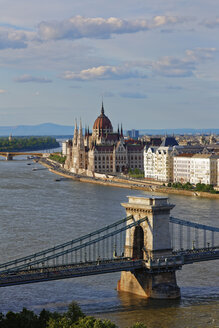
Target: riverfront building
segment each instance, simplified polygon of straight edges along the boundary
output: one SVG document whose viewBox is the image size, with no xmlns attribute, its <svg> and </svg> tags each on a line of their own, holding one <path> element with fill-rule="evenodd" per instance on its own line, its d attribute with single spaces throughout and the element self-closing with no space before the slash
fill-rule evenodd
<svg viewBox="0 0 219 328">
<path fill-rule="evenodd" d="M 174 156 L 173 161 L 173 181 L 183 183 L 190 182 L 191 172 L 191 159 L 194 154 L 188 154 L 184 153 L 182 154 L 181 154 Z"/>
<path fill-rule="evenodd" d="M 219 157 L 215 155 L 209 154 L 195 154 L 191 159 L 191 165 L 190 182 L 193 184 L 201 183 L 208 184 L 217 185 L 217 171 L 218 171 L 217 167 L 218 159 Z"/>
<path fill-rule="evenodd" d="M 145 148 L 144 153 L 144 172 L 145 178 L 148 178 L 154 180 L 165 182 L 173 181 L 173 157 L 176 151 L 176 147 L 178 144 L 174 137 L 165 137 L 160 147 L 153 147 Z"/>
<path fill-rule="evenodd" d="M 215 186 L 219 186 L 219 156 L 212 154 L 205 154 L 181 154 L 174 156 L 173 172 L 174 182 L 179 182 L 184 183 L 189 182 L 193 184 L 202 183 L 207 184 L 211 184 Z"/>
<path fill-rule="evenodd" d="M 94 176 L 94 174 L 113 174 L 125 172 L 129 169 L 133 169 L 137 168 L 143 171 L 143 143 L 138 141 L 130 140 L 125 140 L 123 136 L 123 129 L 118 127 L 117 133 L 113 131 L 113 127 L 109 118 L 105 114 L 103 103 L 102 105 L 101 112 L 93 124 L 93 128 L 91 134 L 88 128 L 85 129 L 85 136 L 83 134 L 81 121 L 78 129 L 76 122 L 75 126 L 73 139 L 66 142 L 66 145 L 62 147 L 66 152 L 66 157 L 65 168 L 76 174 L 85 174 L 89 176 Z"/>
<path fill-rule="evenodd" d="M 184 183 L 189 182 L 193 184 L 202 183 L 207 184 L 211 184 L 215 186 L 219 185 L 219 172 L 218 163 L 219 156 L 215 154 L 209 153 L 208 149 L 201 146 L 179 146 L 174 137 L 166 137 L 163 141 L 160 147 L 153 147 L 145 148 L 144 153 L 144 170 L 145 178 L 166 183 L 169 182 L 179 182 Z"/>
</svg>

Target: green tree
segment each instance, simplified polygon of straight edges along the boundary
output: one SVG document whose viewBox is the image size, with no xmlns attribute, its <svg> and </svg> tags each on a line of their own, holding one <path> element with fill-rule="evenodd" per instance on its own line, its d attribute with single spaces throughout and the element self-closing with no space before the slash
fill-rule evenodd
<svg viewBox="0 0 219 328">
<path fill-rule="evenodd" d="M 144 324 L 140 322 L 136 322 L 131 328 L 146 328 L 148 327 Z"/>
<path fill-rule="evenodd" d="M 50 318 L 47 325 L 48 328 L 72 328 L 76 327 L 71 321 L 71 320 L 64 316 L 62 318 L 58 319 Z"/>
<path fill-rule="evenodd" d="M 88 316 L 87 317 L 81 318 L 79 320 L 75 326 L 73 327 L 82 328 L 117 328 L 117 326 L 113 323 L 108 320 L 103 320 L 103 321 L 99 319 L 95 319 L 94 317 Z"/>
<path fill-rule="evenodd" d="M 68 307 L 68 310 L 65 315 L 66 315 L 67 318 L 73 323 L 77 321 L 81 318 L 84 318 L 85 316 L 85 315 L 82 311 L 78 304 L 74 301 L 70 303 Z"/>
</svg>

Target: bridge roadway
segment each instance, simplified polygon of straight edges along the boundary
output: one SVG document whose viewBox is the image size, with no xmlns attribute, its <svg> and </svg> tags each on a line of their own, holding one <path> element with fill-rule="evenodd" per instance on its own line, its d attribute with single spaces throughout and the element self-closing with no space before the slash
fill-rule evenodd
<svg viewBox="0 0 219 328">
<path fill-rule="evenodd" d="M 17 156 L 24 155 L 24 156 L 28 155 L 33 156 L 35 156 L 33 157 L 38 156 L 36 157 L 41 156 L 39 157 L 43 156 L 43 153 L 26 152 L 11 152 L 3 151 L 5 152 L 0 152 L 0 156 L 5 156 L 3 157 L 12 156 L 12 157 Z"/>
<path fill-rule="evenodd" d="M 212 248 L 206 248 L 189 250 L 185 250 L 174 252 L 172 256 L 168 257 L 163 257 L 156 259 L 150 259 L 146 261 L 141 259 L 119 258 L 108 260 L 100 259 L 94 262 L 88 262 L 73 264 L 54 266 L 30 268 L 26 270 L 9 269 L 8 272 L 0 272 L 0 287 L 2 287 L 32 283 L 48 281 L 86 276 L 123 271 L 133 271 L 139 269 L 145 269 L 145 273 L 165 272 L 182 269 L 182 265 L 205 261 L 214 260 L 219 259 L 219 246 Z"/>
</svg>

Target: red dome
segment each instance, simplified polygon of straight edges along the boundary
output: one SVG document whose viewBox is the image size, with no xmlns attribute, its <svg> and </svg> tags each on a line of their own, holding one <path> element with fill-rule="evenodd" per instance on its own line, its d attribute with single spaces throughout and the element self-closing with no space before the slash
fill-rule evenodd
<svg viewBox="0 0 219 328">
<path fill-rule="evenodd" d="M 102 104 L 101 114 L 95 121 L 93 127 L 93 129 L 102 130 L 108 130 L 113 131 L 113 128 L 111 122 L 108 117 L 104 114 L 104 109 Z"/>
</svg>

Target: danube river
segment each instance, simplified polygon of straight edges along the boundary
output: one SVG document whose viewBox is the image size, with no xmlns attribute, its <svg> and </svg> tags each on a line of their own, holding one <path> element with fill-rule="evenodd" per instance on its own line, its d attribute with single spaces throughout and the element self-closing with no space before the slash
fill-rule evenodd
<svg viewBox="0 0 219 328">
<path fill-rule="evenodd" d="M 56 176 L 38 164 L 27 165 L 27 160 L 16 160 L 9 162 L 2 160 L 0 164 L 0 192 L 1 196 L 0 211 L 0 238 L 1 244 L 0 263 L 5 261 L 47 248 L 95 230 L 125 216 L 124 209 L 120 206 L 120 202 L 126 202 L 126 195 L 143 195 L 145 192 L 82 183 L 64 179 L 59 182 L 55 181 Z M 118 273 L 56 281 L 52 282 L 2 288 L 0 290 L 0 312 L 19 311 L 24 307 L 38 312 L 44 308 L 54 311 L 64 311 L 72 300 L 77 301 L 85 313 L 112 320 L 121 328 L 129 327 L 136 321 L 144 322 L 148 328 L 154 328 L 219 327 L 219 261 L 213 261 L 185 266 L 181 271 L 177 272 L 177 280 L 182 292 L 182 300 L 174 301 L 168 301 L 148 300 L 124 293 L 119 293 L 115 290 L 120 274 Z M 219 200 L 170 195 L 170 201 L 176 205 L 172 212 L 173 216 L 214 226 L 219 226 Z M 40 170 L 33 171 L 33 166 Z"/>
</svg>

